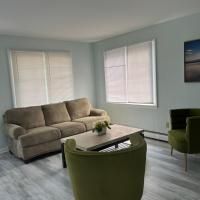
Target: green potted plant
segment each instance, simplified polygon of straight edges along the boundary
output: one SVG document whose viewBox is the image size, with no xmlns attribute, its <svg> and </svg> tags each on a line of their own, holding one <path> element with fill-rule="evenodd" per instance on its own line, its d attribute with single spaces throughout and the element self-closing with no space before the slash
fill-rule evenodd
<svg viewBox="0 0 200 200">
<path fill-rule="evenodd" d="M 97 135 L 102 135 L 106 134 L 107 127 L 108 129 L 112 129 L 111 128 L 109 125 L 108 121 L 103 121 L 105 122 L 97 122 L 94 127 L 92 131 L 97 133 Z"/>
</svg>

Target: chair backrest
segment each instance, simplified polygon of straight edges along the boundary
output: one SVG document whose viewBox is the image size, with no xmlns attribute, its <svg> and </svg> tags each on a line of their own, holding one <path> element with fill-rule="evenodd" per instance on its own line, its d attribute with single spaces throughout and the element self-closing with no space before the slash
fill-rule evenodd
<svg viewBox="0 0 200 200">
<path fill-rule="evenodd" d="M 132 144 L 128 148 L 117 151 L 109 152 L 84 152 L 76 150 L 76 145 L 75 140 L 67 140 L 65 144 L 65 154 L 67 162 L 68 169 L 71 180 L 72 186 L 76 200 L 133 200 L 137 200 L 141 199 L 143 191 L 144 182 L 144 178 L 146 158 L 146 143 L 140 135 L 136 134 L 130 138 Z"/>
<path fill-rule="evenodd" d="M 185 129 L 186 127 L 186 119 L 190 114 L 190 110 L 188 109 L 173 109 L 171 110 L 170 111 L 170 115 L 171 125 L 171 129 Z"/>
</svg>

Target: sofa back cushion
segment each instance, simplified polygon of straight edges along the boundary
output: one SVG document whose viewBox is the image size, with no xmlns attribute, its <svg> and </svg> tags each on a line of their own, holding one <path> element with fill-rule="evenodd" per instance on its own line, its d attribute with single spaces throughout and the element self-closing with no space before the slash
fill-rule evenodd
<svg viewBox="0 0 200 200">
<path fill-rule="evenodd" d="M 15 124 L 21 126 L 26 129 L 29 129 L 38 127 L 45 126 L 45 122 L 44 117 L 41 106 L 34 106 L 34 107 L 16 108 L 6 111 L 5 116 L 6 123 Z"/>
<path fill-rule="evenodd" d="M 69 114 L 66 107 L 65 103 L 55 103 L 57 104 L 53 104 L 43 105 L 42 108 L 44 114 L 46 125 L 50 125 L 59 123 L 64 122 L 71 121 Z"/>
<path fill-rule="evenodd" d="M 74 100 L 70 101 L 67 101 L 66 103 L 67 109 L 69 113 L 72 120 L 84 117 L 89 116 L 90 112 L 91 106 L 88 99 L 86 98 L 83 98 Z"/>
</svg>

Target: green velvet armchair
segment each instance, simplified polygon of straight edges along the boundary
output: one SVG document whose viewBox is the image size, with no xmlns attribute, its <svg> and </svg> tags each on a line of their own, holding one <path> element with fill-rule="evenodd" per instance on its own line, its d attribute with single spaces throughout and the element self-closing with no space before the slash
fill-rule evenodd
<svg viewBox="0 0 200 200">
<path fill-rule="evenodd" d="M 171 129 L 169 132 L 168 137 L 168 141 L 171 146 L 171 156 L 173 152 L 173 148 L 180 152 L 185 154 L 185 171 L 187 171 L 187 154 L 193 154 L 200 153 L 200 109 L 173 109 L 175 110 L 170 110 L 171 125 Z"/>
<path fill-rule="evenodd" d="M 85 152 L 76 150 L 76 145 L 75 140 L 67 140 L 65 144 L 65 154 L 67 162 L 68 169 L 71 181 L 74 194 L 76 200 L 140 200 L 143 194 L 144 178 L 146 158 L 146 143 L 140 135 L 136 134 L 130 138 L 132 144 L 128 148 L 116 151 L 110 152 L 93 152 L 89 151 Z"/>
</svg>

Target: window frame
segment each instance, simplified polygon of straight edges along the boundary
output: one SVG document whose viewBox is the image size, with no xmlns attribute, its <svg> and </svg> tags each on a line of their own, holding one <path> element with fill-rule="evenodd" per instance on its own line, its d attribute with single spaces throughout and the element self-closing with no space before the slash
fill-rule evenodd
<svg viewBox="0 0 200 200">
<path fill-rule="evenodd" d="M 74 97 L 74 75 L 73 62 L 72 55 L 71 51 L 67 50 L 51 50 L 33 49 L 9 49 L 11 48 L 7 49 L 8 62 L 9 66 L 9 74 L 10 84 L 11 90 L 12 104 L 14 108 L 18 108 L 19 107 L 17 104 L 17 99 L 15 83 L 15 78 L 13 65 L 12 52 L 39 52 L 43 54 L 44 54 L 43 61 L 45 64 L 45 80 L 44 80 L 46 84 L 45 86 L 47 91 L 45 91 L 47 98 L 46 96 L 47 100 L 48 101 L 44 104 L 50 104 L 48 93 L 49 93 L 48 79 L 47 75 L 48 73 L 49 67 L 50 66 L 46 67 L 47 60 L 46 62 L 46 54 L 47 54 L 51 52 L 57 52 L 64 53 L 65 52 L 69 54 L 71 58 L 71 68 L 73 76 L 72 84 L 73 88 L 73 99 Z M 30 107 L 32 106 L 34 105 L 30 105 Z"/>
<path fill-rule="evenodd" d="M 156 108 L 158 107 L 157 92 L 157 74 L 156 55 L 156 39 L 151 39 L 153 40 L 148 40 L 131 44 L 118 47 L 110 49 L 105 50 L 104 53 L 104 73 L 105 91 L 106 103 L 109 104 L 129 105 L 131 105 L 137 107 L 149 107 Z M 152 87 L 153 91 L 152 95 L 153 99 L 153 103 L 140 103 L 128 102 L 128 95 L 126 95 L 126 102 L 114 102 L 108 101 L 108 97 L 107 94 L 108 90 L 107 86 L 105 66 L 106 56 L 107 51 L 108 51 L 120 48 L 125 48 L 125 69 L 126 79 L 127 80 L 128 65 L 127 61 L 128 55 L 128 50 L 127 50 L 129 46 L 141 44 L 145 43 L 147 42 L 151 42 L 152 62 Z M 126 85 L 127 85 L 127 81 L 126 81 Z M 126 92 L 127 94 L 127 90 L 126 88 Z"/>
</svg>

